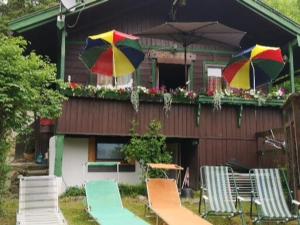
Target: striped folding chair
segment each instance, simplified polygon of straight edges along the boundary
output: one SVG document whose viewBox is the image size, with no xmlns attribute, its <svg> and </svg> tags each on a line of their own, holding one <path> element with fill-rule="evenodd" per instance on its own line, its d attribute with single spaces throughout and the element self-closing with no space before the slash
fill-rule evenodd
<svg viewBox="0 0 300 225">
<path fill-rule="evenodd" d="M 200 168 L 201 180 L 201 192 L 199 204 L 199 213 L 201 214 L 201 206 L 203 201 L 204 207 L 204 213 L 202 213 L 203 217 L 212 216 L 221 216 L 231 218 L 239 215 L 241 217 L 242 225 L 246 225 L 244 215 L 241 203 L 244 199 L 239 196 L 235 180 L 234 183 L 234 188 L 231 187 L 230 182 L 230 178 L 234 177 L 233 175 L 233 171 L 230 167 L 222 166 L 205 166 Z"/>
<path fill-rule="evenodd" d="M 16 224 L 19 225 L 67 225 L 67 222 L 64 217 L 60 210 L 58 200 L 58 182 L 56 176 L 32 176 L 30 177 L 20 177 L 19 202 L 19 209 L 17 215 L 17 219 Z"/>
<path fill-rule="evenodd" d="M 250 172 L 250 177 L 251 181 L 252 189 L 256 189 L 256 192 L 253 192 L 251 204 L 251 213 L 252 211 L 253 202 L 255 204 L 257 211 L 257 215 L 252 222 L 260 224 L 263 222 L 271 221 L 284 223 L 290 221 L 297 220 L 300 225 L 299 209 L 300 202 L 293 199 L 291 192 L 288 186 L 287 180 L 284 172 L 277 169 L 251 169 Z M 280 174 L 281 172 L 284 182 L 288 188 L 288 192 L 287 199 L 288 197 L 293 205 L 293 210 L 290 210 L 287 204 L 286 197 L 284 193 Z"/>
</svg>

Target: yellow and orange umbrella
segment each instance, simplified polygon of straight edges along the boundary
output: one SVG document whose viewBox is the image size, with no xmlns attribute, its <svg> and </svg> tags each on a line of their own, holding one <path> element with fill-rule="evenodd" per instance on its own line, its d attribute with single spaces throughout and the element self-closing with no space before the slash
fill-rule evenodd
<svg viewBox="0 0 300 225">
<path fill-rule="evenodd" d="M 114 30 L 108 32 L 96 35 L 89 36 L 86 41 L 86 45 L 84 51 L 81 53 L 80 58 L 83 62 L 90 70 L 92 73 L 97 74 L 116 77 L 132 74 L 144 59 L 144 54 L 138 41 L 138 37 L 127 34 Z"/>
</svg>

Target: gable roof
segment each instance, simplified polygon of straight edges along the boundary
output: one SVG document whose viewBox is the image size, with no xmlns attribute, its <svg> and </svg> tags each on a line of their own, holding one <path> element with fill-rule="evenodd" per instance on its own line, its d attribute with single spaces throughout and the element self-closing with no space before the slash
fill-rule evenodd
<svg viewBox="0 0 300 225">
<path fill-rule="evenodd" d="M 300 35 L 300 25 L 297 23 L 271 7 L 259 0 L 234 0 L 236 1 L 268 20 L 273 23 L 274 23 L 289 32 L 296 35 L 296 36 Z"/>
<path fill-rule="evenodd" d="M 58 15 L 60 15 L 60 7 L 61 6 L 57 5 L 44 10 L 42 10 L 35 12 L 16 19 L 10 22 L 9 25 L 10 30 L 15 32 L 20 33 L 30 30 L 48 23 L 56 20 Z M 63 14 L 68 15 L 66 16 L 71 15 L 80 12 L 81 10 L 85 10 L 91 8 L 109 1 L 110 0 L 85 0 L 85 4 L 81 5 L 80 6 L 76 8 L 76 10 L 72 12 L 68 12 L 63 7 Z"/>
<path fill-rule="evenodd" d="M 295 22 L 269 6 L 259 0 L 232 0 L 244 6 L 250 10 L 291 34 L 295 36 L 298 40 L 298 44 L 300 45 L 300 25 Z M 36 12 L 19 18 L 10 22 L 9 27 L 13 32 L 20 33 L 36 28 L 48 23 L 55 21 L 60 12 L 59 6 L 55 6 L 48 9 Z M 84 11 L 92 7 L 95 7 L 109 1 L 114 1 L 112 0 L 85 0 L 85 4 L 80 6 L 73 12 L 67 12 L 64 8 L 63 13 L 67 16 L 80 12 L 81 10 Z"/>
</svg>

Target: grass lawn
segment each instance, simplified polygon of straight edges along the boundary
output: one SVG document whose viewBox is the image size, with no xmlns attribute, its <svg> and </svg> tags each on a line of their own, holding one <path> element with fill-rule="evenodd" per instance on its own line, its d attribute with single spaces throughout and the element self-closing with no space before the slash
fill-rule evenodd
<svg viewBox="0 0 300 225">
<path fill-rule="evenodd" d="M 60 200 L 60 206 L 63 213 L 68 222 L 69 225 L 97 225 L 89 216 L 85 210 L 85 203 L 84 198 L 80 197 L 67 197 Z M 140 200 L 136 198 L 125 197 L 123 200 L 124 206 L 153 225 L 155 224 L 155 217 L 144 217 L 144 209 L 145 201 Z M 16 213 L 18 206 L 18 199 L 13 198 L 6 201 L 5 206 L 6 211 L 6 215 L 4 218 L 0 218 L 0 225 L 16 225 Z M 218 217 L 212 217 L 207 219 L 215 225 L 237 225 L 241 224 L 239 216 L 230 220 Z M 197 203 L 191 201 L 183 202 L 184 206 L 197 213 L 198 207 Z M 252 224 L 249 217 L 246 216 L 246 220 L 247 224 Z M 246 214 L 248 214 L 249 210 L 247 206 L 245 208 Z M 297 223 L 288 223 L 291 225 Z"/>
</svg>

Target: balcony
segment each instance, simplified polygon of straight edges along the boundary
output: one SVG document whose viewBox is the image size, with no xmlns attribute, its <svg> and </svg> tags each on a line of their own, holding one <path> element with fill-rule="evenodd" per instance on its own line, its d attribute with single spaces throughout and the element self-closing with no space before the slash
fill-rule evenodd
<svg viewBox="0 0 300 225">
<path fill-rule="evenodd" d="M 139 132 L 143 133 L 151 120 L 161 120 L 163 127 L 163 133 L 169 137 L 182 138 L 197 138 L 205 136 L 219 138 L 226 136 L 225 131 L 228 127 L 236 131 L 233 138 L 241 138 L 240 128 L 245 129 L 245 138 L 254 137 L 255 132 L 268 129 L 272 127 L 281 127 L 282 115 L 281 109 L 286 97 L 275 94 L 267 96 L 244 92 L 239 94 L 227 93 L 223 93 L 213 96 L 207 96 L 182 89 L 178 89 L 171 93 L 163 93 L 156 89 L 147 89 L 143 87 L 137 87 L 135 91 L 128 89 L 104 88 L 92 86 L 71 85 L 67 84 L 61 91 L 70 99 L 64 103 L 63 113 L 57 124 L 57 133 L 73 135 L 100 135 L 123 136 L 130 136 L 129 131 L 131 127 L 131 121 L 136 120 L 140 125 Z M 247 130 L 251 126 L 251 134 Z M 216 127 L 215 132 L 211 127 Z M 205 129 L 209 129 L 206 133 Z M 224 134 L 220 131 L 224 130 Z"/>
</svg>

